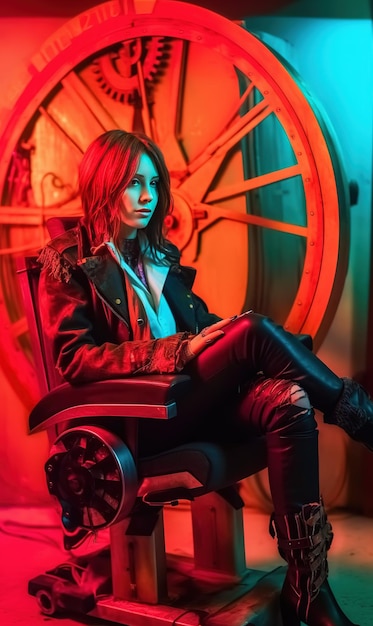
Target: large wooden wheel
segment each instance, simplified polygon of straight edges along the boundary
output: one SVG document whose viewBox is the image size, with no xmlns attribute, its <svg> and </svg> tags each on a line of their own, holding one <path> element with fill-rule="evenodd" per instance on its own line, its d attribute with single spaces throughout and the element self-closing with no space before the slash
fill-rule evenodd
<svg viewBox="0 0 373 626">
<path fill-rule="evenodd" d="M 168 220 L 169 237 L 182 249 L 183 261 L 198 268 L 197 290 L 213 310 L 225 317 L 249 308 L 268 314 L 292 331 L 310 333 L 318 346 L 336 310 L 345 275 L 348 254 L 347 211 L 348 205 L 346 187 L 330 129 L 317 106 L 291 68 L 253 34 L 213 12 L 183 2 L 114 1 L 99 5 L 73 18 L 48 39 L 31 61 L 19 95 L 6 105 L 0 139 L 1 243 L 0 272 L 1 285 L 0 316 L 4 331 L 0 352 L 5 371 L 29 405 L 38 397 L 25 319 L 21 305 L 15 273 L 15 255 L 38 249 L 46 240 L 45 219 L 54 214 L 77 215 L 81 212 L 77 190 L 77 166 L 86 147 L 100 132 L 115 127 L 143 130 L 161 145 L 171 172 L 176 211 Z"/>
</svg>

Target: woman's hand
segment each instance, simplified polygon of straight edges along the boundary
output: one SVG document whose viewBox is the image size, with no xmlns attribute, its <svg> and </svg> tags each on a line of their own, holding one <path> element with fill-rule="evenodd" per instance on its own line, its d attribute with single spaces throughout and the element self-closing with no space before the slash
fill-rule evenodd
<svg viewBox="0 0 373 626">
<path fill-rule="evenodd" d="M 232 320 L 232 318 L 225 318 L 205 328 L 197 335 L 192 338 L 189 343 L 189 347 L 190 359 L 198 355 L 210 345 L 216 341 L 224 335 L 223 327 L 230 323 Z"/>
</svg>

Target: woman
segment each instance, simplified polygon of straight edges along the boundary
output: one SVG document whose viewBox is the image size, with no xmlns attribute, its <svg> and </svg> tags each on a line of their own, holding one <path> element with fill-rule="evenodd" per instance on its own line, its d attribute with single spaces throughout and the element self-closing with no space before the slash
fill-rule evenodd
<svg viewBox="0 0 373 626">
<path fill-rule="evenodd" d="M 186 372 L 194 379 L 193 391 L 179 406 L 177 419 L 165 423 L 143 422 L 140 437 L 140 453 L 149 454 L 194 438 L 233 440 L 265 433 L 268 449 L 268 469 L 274 508 L 272 523 L 281 555 L 288 561 L 288 571 L 281 594 L 281 606 L 285 626 L 299 625 L 301 620 L 312 626 L 353 626 L 338 605 L 328 584 L 326 554 L 332 535 L 319 494 L 317 429 L 313 407 L 322 410 L 327 422 L 341 426 L 355 439 L 373 448 L 373 406 L 365 391 L 353 381 L 337 377 L 296 338 L 267 318 L 251 312 L 229 319 L 222 319 L 208 312 L 206 304 L 192 292 L 194 270 L 180 266 L 178 250 L 163 237 L 163 221 L 172 206 L 169 175 L 159 148 L 145 135 L 114 130 L 103 134 L 90 145 L 81 162 L 79 176 L 84 217 L 77 227 L 49 243 L 39 256 L 43 266 L 41 279 L 42 311 L 45 327 L 53 341 L 57 369 L 68 382 L 79 383 L 138 374 Z"/>
</svg>

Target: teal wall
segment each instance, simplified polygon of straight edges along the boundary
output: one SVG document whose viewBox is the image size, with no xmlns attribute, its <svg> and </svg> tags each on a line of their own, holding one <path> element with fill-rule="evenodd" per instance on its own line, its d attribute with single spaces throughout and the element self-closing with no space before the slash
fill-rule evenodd
<svg viewBox="0 0 373 626">
<path fill-rule="evenodd" d="M 246 28 L 250 31 L 263 33 L 264 40 L 283 55 L 294 66 L 312 93 L 321 104 L 330 120 L 337 136 L 348 180 L 356 180 L 360 189 L 358 204 L 350 208 L 350 225 L 351 239 L 348 275 L 340 304 L 331 328 L 319 352 L 320 356 L 341 375 L 360 375 L 367 367 L 366 343 L 368 331 L 368 313 L 372 240 L 372 154 L 373 132 L 372 128 L 373 70 L 372 24 L 369 14 L 369 2 L 326 2 L 322 0 L 313 2 L 296 2 L 275 16 L 251 17 L 245 20 Z M 321 14 L 323 9 L 325 17 L 301 17 L 302 13 L 316 15 Z M 344 16 L 353 10 L 350 4 L 354 4 L 354 15 L 348 19 Z M 367 16 L 365 20 L 357 17 L 365 12 Z M 343 17 L 333 16 L 339 12 Z M 297 15 L 285 15 L 292 12 Z"/>
</svg>

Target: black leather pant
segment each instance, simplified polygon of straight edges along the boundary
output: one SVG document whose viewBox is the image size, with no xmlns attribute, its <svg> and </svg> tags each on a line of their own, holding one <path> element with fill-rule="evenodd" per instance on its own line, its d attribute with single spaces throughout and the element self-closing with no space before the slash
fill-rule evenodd
<svg viewBox="0 0 373 626">
<path fill-rule="evenodd" d="M 242 441 L 248 437 L 265 435 L 267 442 L 269 480 L 276 515 L 298 512 L 303 503 L 319 502 L 318 433 L 313 407 L 326 411 L 332 410 L 343 388 L 343 382 L 294 336 L 268 318 L 251 313 L 239 317 L 224 328 L 225 334 L 190 362 L 185 369 L 194 381 L 193 390 L 178 404 L 178 417 L 167 422 L 146 421 L 140 425 L 140 454 L 150 454 L 195 439 L 227 442 Z"/>
<path fill-rule="evenodd" d="M 252 312 L 239 317 L 223 329 L 226 335 L 206 349 L 185 368 L 187 372 L 192 374 L 196 381 L 200 381 L 205 385 L 213 380 L 215 385 L 218 381 L 225 389 L 245 381 L 262 371 L 266 378 L 284 379 L 296 382 L 307 392 L 312 406 L 324 412 L 330 411 L 335 405 L 342 391 L 343 383 L 336 375 L 293 335 L 267 317 Z"/>
<path fill-rule="evenodd" d="M 268 318 L 254 313 L 248 313 L 234 320 L 224 328 L 224 336 L 209 346 L 189 363 L 183 370 L 193 378 L 193 391 L 178 405 L 178 417 L 166 423 L 149 423 L 141 425 L 140 440 L 140 452 L 147 454 L 196 438 L 201 439 L 242 440 L 242 436 L 264 434 L 294 423 L 294 416 L 274 394 L 267 394 L 266 399 L 267 408 L 271 403 L 272 411 L 260 409 L 254 387 L 258 384 L 258 376 L 271 380 L 283 380 L 289 394 L 293 383 L 297 383 L 308 395 L 312 406 L 323 411 L 332 410 L 343 388 L 343 382 L 305 346 L 294 336 Z"/>
</svg>

